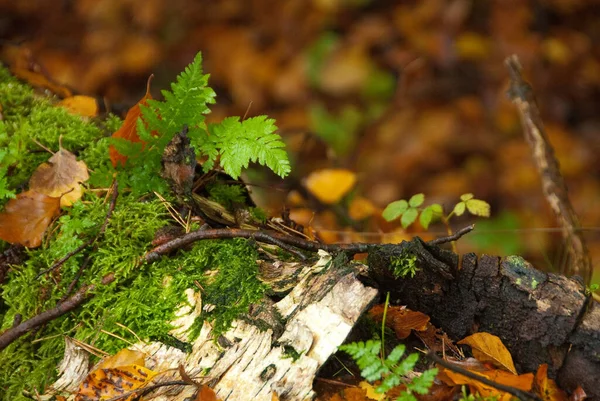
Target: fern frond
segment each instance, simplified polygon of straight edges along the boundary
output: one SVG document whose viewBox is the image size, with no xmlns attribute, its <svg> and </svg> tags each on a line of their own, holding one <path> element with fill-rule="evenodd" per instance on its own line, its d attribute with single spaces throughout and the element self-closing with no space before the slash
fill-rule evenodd
<svg viewBox="0 0 600 401">
<path fill-rule="evenodd" d="M 221 158 L 220 163 L 224 170 L 235 179 L 240 176 L 242 168 L 247 168 L 250 162 L 256 162 L 269 168 L 281 177 L 285 177 L 291 170 L 287 154 L 284 149 L 285 145 L 276 131 L 275 121 L 264 116 L 259 116 L 239 122 L 239 117 L 231 117 L 224 119 L 221 123 L 209 125 L 211 146 L 217 148 Z M 209 166 L 212 167 L 215 157 L 209 156 Z"/>
</svg>

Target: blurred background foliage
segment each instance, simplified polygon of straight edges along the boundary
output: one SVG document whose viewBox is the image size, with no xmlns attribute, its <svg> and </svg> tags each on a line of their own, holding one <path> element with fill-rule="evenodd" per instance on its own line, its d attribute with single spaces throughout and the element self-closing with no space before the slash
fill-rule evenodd
<svg viewBox="0 0 600 401">
<path fill-rule="evenodd" d="M 326 241 L 398 241 L 418 234 L 427 238 L 445 233 L 442 226 L 433 226 L 426 235 L 418 226 L 406 232 L 380 218 L 381 211 L 389 202 L 423 192 L 428 200 L 452 207 L 462 193 L 471 192 L 492 204 L 492 216 L 459 243 L 459 250 L 500 254 L 522 254 L 540 268 L 559 269 L 567 254 L 545 198 L 516 111 L 507 98 L 508 77 L 502 60 L 513 52 L 519 56 L 540 104 L 547 130 L 570 190 L 571 198 L 580 217 L 596 267 L 600 258 L 600 165 L 597 159 L 600 149 L 600 6 L 597 0 L 429 0 L 395 1 L 355 0 L 56 0 L 0 0 L 1 59 L 10 66 L 25 49 L 50 77 L 78 93 L 99 97 L 112 112 L 121 113 L 144 96 L 148 74 L 155 73 L 152 91 L 155 97 L 200 50 L 218 101 L 208 120 L 216 121 L 231 115 L 268 115 L 275 118 L 294 161 L 293 176 L 283 184 L 259 169 L 247 175 L 257 201 L 275 214 L 286 204 L 291 210 L 291 216 Z M 334 204 L 323 203 L 303 185 L 315 171 L 326 168 L 344 169 L 355 173 L 350 191 Z M 319 181 L 322 191 L 334 190 L 339 184 L 336 177 Z M 471 222 L 463 218 L 454 222 L 456 229 Z"/>
</svg>

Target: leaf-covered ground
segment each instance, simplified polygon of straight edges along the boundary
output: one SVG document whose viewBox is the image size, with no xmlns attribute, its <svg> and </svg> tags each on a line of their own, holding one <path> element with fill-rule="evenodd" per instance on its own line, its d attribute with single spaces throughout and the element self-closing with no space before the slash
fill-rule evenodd
<svg viewBox="0 0 600 401">
<path fill-rule="evenodd" d="M 149 73 L 155 73 L 154 87 L 163 88 L 201 50 L 218 99 L 228 99 L 214 108 L 207 121 L 220 121 L 224 116 L 266 114 L 275 119 L 294 156 L 293 175 L 299 183 L 316 169 L 335 166 L 348 169 L 358 174 L 351 197 L 341 202 L 354 212 L 346 213 L 295 197 L 287 199 L 293 218 L 310 225 L 326 239 L 385 241 L 407 236 L 401 233 L 383 237 L 375 233 L 393 230 L 378 217 L 356 223 L 356 217 L 376 216 L 389 202 L 423 192 L 431 200 L 451 207 L 462 193 L 470 192 L 492 204 L 492 218 L 479 226 L 461 248 L 502 254 L 521 253 L 541 266 L 557 268 L 566 261 L 559 232 L 545 229 L 557 224 L 542 195 L 540 183 L 514 109 L 506 97 L 507 74 L 501 61 L 509 54 L 518 53 L 540 101 L 546 126 L 569 186 L 574 205 L 585 227 L 600 227 L 600 211 L 595 205 L 600 193 L 599 168 L 595 158 L 599 150 L 600 60 L 594 1 L 549 1 L 535 4 L 524 0 L 486 2 L 425 0 L 404 2 L 294 0 L 285 2 L 259 1 L 94 1 L 78 0 L 65 2 L 1 2 L 0 36 L 9 40 L 3 44 L 3 59 L 10 63 L 24 47 L 53 79 L 80 93 L 104 98 L 111 110 L 124 111 L 142 97 Z M 263 202 L 275 211 L 286 201 L 287 191 L 269 191 Z M 600 238 L 596 229 L 585 232 L 594 261 L 600 257 Z M 364 234 L 340 235 L 335 231 L 351 228 Z M 251 179 L 262 183 L 259 173 Z M 444 231 L 439 225 L 430 231 Z"/>
</svg>

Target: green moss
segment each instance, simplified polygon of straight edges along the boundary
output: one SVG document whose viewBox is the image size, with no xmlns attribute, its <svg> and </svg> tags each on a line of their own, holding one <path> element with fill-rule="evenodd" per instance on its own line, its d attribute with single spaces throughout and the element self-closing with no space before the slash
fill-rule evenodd
<svg viewBox="0 0 600 401">
<path fill-rule="evenodd" d="M 3 119 L 0 128 L 0 147 L 6 154 L 0 158 L 0 186 L 4 177 L 10 190 L 24 187 L 32 173 L 39 165 L 47 160 L 51 156 L 38 143 L 53 151 L 58 150 L 60 138 L 62 137 L 62 147 L 76 154 L 85 149 L 88 166 L 92 169 L 107 163 L 107 144 L 98 141 L 113 132 L 106 129 L 114 127 L 115 118 L 110 119 L 106 126 L 95 120 L 91 120 L 74 115 L 61 107 L 55 107 L 51 98 L 35 95 L 30 87 L 11 76 L 7 69 L 0 64 L 0 102 Z"/>
<path fill-rule="evenodd" d="M 216 306 L 209 312 L 204 314 L 191 329 L 191 335 L 198 334 L 204 320 L 212 321 L 217 335 L 228 329 L 233 319 L 246 312 L 250 304 L 260 301 L 267 287 L 258 280 L 257 251 L 254 243 L 243 239 L 204 241 L 152 264 L 140 264 L 140 258 L 152 247 L 151 242 L 158 229 L 174 223 L 163 204 L 151 196 L 139 197 L 124 189 L 119 196 L 113 213 L 104 232 L 94 245 L 75 255 L 53 272 L 37 276 L 67 254 L 98 235 L 108 209 L 108 200 L 89 192 L 62 215 L 48 230 L 42 246 L 28 251 L 28 261 L 11 269 L 3 286 L 0 304 L 0 330 L 11 327 L 17 314 L 26 320 L 45 310 L 52 308 L 64 297 L 69 295 L 68 289 L 88 257 L 90 261 L 80 275 L 75 290 L 91 283 L 97 284 L 93 298 L 74 311 L 50 322 L 40 329 L 18 339 L 0 353 L 0 400 L 24 400 L 23 391 L 42 391 L 56 379 L 56 368 L 63 356 L 65 334 L 113 354 L 137 340 L 136 335 L 145 340 L 154 339 L 169 341 L 170 323 L 178 306 L 186 302 L 185 289 L 196 288 L 195 281 L 203 287 L 203 303 Z M 36 95 L 28 86 L 13 78 L 4 67 L 0 66 L 0 101 L 3 117 L 0 123 L 0 193 L 4 187 L 5 196 L 0 196 L 0 203 L 6 201 L 6 194 L 24 189 L 33 170 L 50 156 L 34 140 L 53 150 L 58 150 L 60 136 L 63 147 L 75 153 L 91 169 L 91 178 L 86 185 L 97 188 L 109 186 L 115 172 L 108 157 L 109 135 L 120 127 L 121 120 L 111 115 L 104 121 L 80 118 L 52 105 L 53 100 Z M 157 187 L 145 172 L 129 177 L 137 177 L 155 191 Z M 101 279 L 109 274 L 114 275 L 114 282 L 101 286 Z M 132 182 L 119 182 L 120 186 L 129 186 Z M 0 241 L 0 249 L 4 249 L 7 243 Z"/>
<path fill-rule="evenodd" d="M 114 274 L 116 281 L 106 286 L 99 285 L 93 298 L 76 311 L 53 321 L 42 330 L 29 337 L 22 338 L 0 353 L 0 383 L 6 383 L 3 388 L 9 399 L 19 399 L 22 390 L 41 390 L 55 379 L 55 369 L 62 356 L 64 346 L 62 334 L 67 334 L 112 354 L 129 344 L 113 336 L 102 333 L 101 329 L 132 342 L 137 341 L 132 332 L 144 339 L 167 337 L 176 307 L 186 301 L 184 289 L 195 288 L 194 281 L 199 282 L 205 290 L 202 302 L 215 305 L 214 309 L 202 317 L 212 322 L 218 335 L 227 330 L 232 320 L 246 312 L 249 304 L 261 300 L 266 288 L 256 277 L 258 255 L 253 243 L 242 239 L 198 242 L 191 250 L 181 251 L 175 257 L 165 258 L 153 264 L 139 265 L 138 260 L 146 252 L 157 229 L 169 223 L 168 215 L 163 205 L 157 201 L 140 202 L 130 195 L 121 195 L 104 235 L 98 242 L 98 249 L 90 253 L 91 262 L 80 278 L 80 283 L 97 283 L 107 274 Z M 53 307 L 66 292 L 83 261 L 85 253 L 78 254 L 65 263 L 57 272 L 37 278 L 37 273 L 97 234 L 105 216 L 108 205 L 103 199 L 88 196 L 85 203 L 77 202 L 68 215 L 62 216 L 48 246 L 29 252 L 30 259 L 21 268 L 12 269 L 3 292 L 5 308 L 1 315 L 3 328 L 10 327 L 16 314 L 21 314 L 24 320 L 36 315 L 39 311 Z M 206 275 L 208 270 L 215 270 L 216 274 Z M 31 340 L 41 340 L 32 345 Z"/>
</svg>

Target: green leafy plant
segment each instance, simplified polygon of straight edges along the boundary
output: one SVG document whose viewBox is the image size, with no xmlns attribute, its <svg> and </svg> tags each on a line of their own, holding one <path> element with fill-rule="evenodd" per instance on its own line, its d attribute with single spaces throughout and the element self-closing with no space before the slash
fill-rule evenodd
<svg viewBox="0 0 600 401">
<path fill-rule="evenodd" d="M 449 214 L 445 215 L 443 208 L 440 204 L 432 204 L 425 207 L 421 207 L 425 200 L 425 195 L 421 193 L 412 196 L 408 201 L 404 200 L 395 201 L 389 204 L 383 211 L 382 216 L 388 221 L 392 221 L 399 218 L 403 228 L 407 228 L 415 222 L 418 216 L 421 225 L 427 230 L 432 221 L 441 220 L 447 227 L 450 219 L 454 216 L 462 216 L 466 210 L 473 215 L 484 217 L 489 217 L 490 213 L 490 207 L 488 203 L 482 200 L 475 199 L 473 194 L 469 193 L 461 195 L 460 200 Z"/>
<path fill-rule="evenodd" d="M 375 391 L 379 393 L 385 393 L 397 386 L 403 384 L 406 388 L 395 401 L 417 401 L 413 393 L 427 394 L 439 369 L 435 368 L 426 370 L 419 375 L 410 380 L 404 377 L 413 370 L 419 358 L 417 353 L 408 354 L 403 360 L 406 349 L 404 344 L 397 345 L 386 358 L 382 348 L 385 336 L 385 324 L 389 302 L 389 292 L 386 299 L 382 323 L 381 334 L 382 341 L 372 339 L 365 342 L 356 342 L 343 345 L 339 348 L 351 356 L 361 370 L 361 376 L 370 382 L 381 380 Z"/>
<path fill-rule="evenodd" d="M 208 85 L 209 75 L 203 73 L 200 52 L 171 86 L 171 90 L 162 90 L 163 101 L 148 99 L 146 105 L 141 104 L 142 117 L 137 119 L 137 132 L 144 145 L 123 139 L 111 139 L 111 144 L 123 155 L 128 157 L 128 171 L 127 182 L 135 192 L 144 192 L 164 187 L 160 174 L 162 153 L 167 145 L 184 127 L 188 127 L 187 134 L 198 157 L 206 157 L 203 167 L 205 171 L 214 168 L 218 162 L 225 172 L 235 178 L 239 177 L 243 169 L 248 167 L 250 162 L 256 162 L 269 168 L 282 178 L 290 172 L 290 164 L 280 136 L 276 132 L 275 121 L 264 116 L 259 116 L 240 121 L 239 117 L 229 117 L 218 123 L 206 125 L 205 116 L 210 112 L 209 105 L 215 103 L 215 93 Z"/>
<path fill-rule="evenodd" d="M 415 276 L 416 272 L 419 270 L 416 264 L 417 256 L 405 250 L 399 257 L 391 257 L 390 262 L 394 276 L 395 278 L 411 276 L 411 278 Z"/>
</svg>

